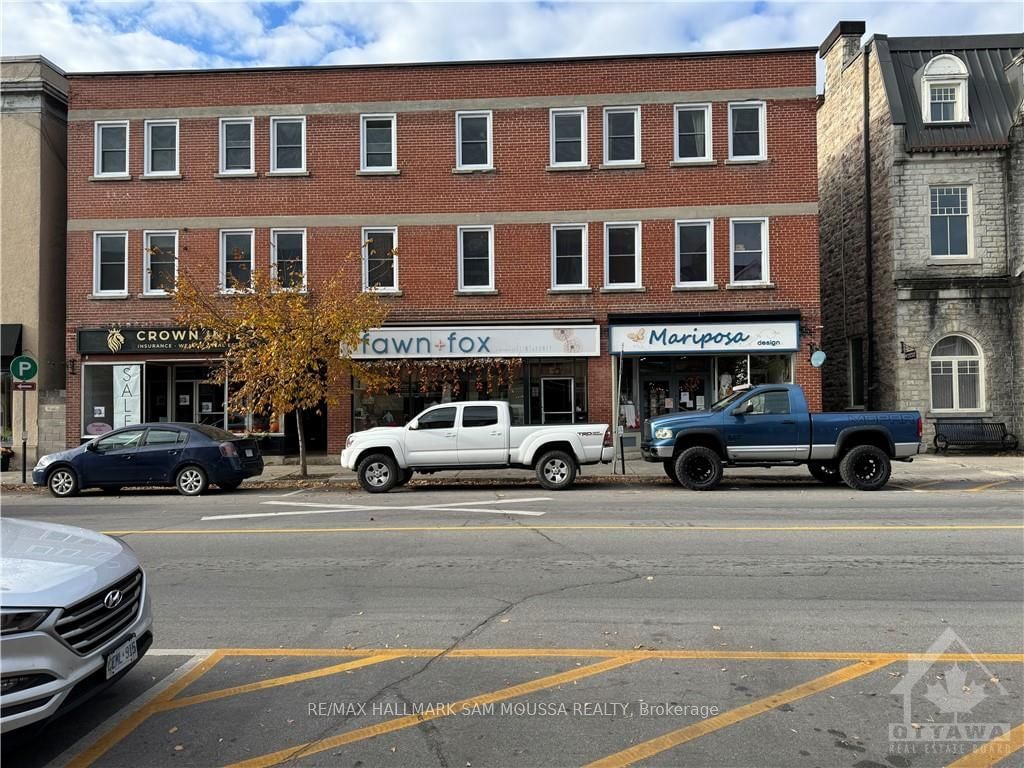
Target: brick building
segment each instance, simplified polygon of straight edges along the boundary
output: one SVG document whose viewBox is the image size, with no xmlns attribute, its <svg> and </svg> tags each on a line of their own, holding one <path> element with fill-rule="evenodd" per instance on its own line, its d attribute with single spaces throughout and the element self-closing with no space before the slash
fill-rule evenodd
<svg viewBox="0 0 1024 768">
<path fill-rule="evenodd" d="M 1024 79 L 1021 62 L 1024 34 L 899 38 L 876 35 L 862 45 L 863 22 L 840 22 L 819 49 L 826 66 L 824 99 L 818 113 L 818 138 L 824 343 L 829 359 L 823 370 L 825 408 L 918 409 L 925 415 L 926 440 L 933 433 L 935 419 L 946 417 L 995 419 L 1019 434 L 1024 430 L 1024 175 Z"/>
<path fill-rule="evenodd" d="M 357 355 L 394 361 L 396 384 L 390 392 L 365 393 L 356 381 L 349 399 L 309 422 L 312 449 L 339 451 L 351 429 L 406 421 L 426 405 L 449 398 L 506 397 L 524 423 L 612 419 L 616 406 L 626 449 L 636 445 L 641 420 L 648 415 L 708 405 L 738 383 L 793 380 L 806 388 L 812 407 L 821 407 L 820 376 L 807 359 L 820 340 L 814 48 L 746 52 L 441 64 L 71 75 L 68 147 L 68 438 L 70 443 L 139 420 L 194 420 L 269 433 L 268 450 L 292 451 L 295 436 L 287 418 L 225 413 L 223 392 L 204 382 L 207 361 L 190 352 L 165 291 L 185 268 L 225 302 L 255 268 L 314 289 L 349 253 L 362 254 L 351 290 L 376 290 L 391 307 L 387 327 L 370 332 Z"/>
</svg>

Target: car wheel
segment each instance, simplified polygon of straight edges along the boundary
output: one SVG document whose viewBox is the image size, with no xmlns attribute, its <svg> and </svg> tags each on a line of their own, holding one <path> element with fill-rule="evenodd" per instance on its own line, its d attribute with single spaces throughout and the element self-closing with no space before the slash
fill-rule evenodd
<svg viewBox="0 0 1024 768">
<path fill-rule="evenodd" d="M 386 454 L 372 454 L 361 460 L 357 468 L 357 474 L 360 484 L 364 490 L 370 493 L 386 493 L 399 484 L 400 470 L 392 457 Z"/>
<path fill-rule="evenodd" d="M 703 446 L 694 446 L 684 450 L 675 459 L 675 471 L 681 485 L 691 490 L 704 491 L 713 490 L 720 482 L 723 474 L 721 458 L 713 449 Z"/>
<path fill-rule="evenodd" d="M 673 485 L 679 486 L 682 485 L 681 481 L 676 473 L 675 462 L 674 460 L 665 460 L 663 463 L 664 470 L 666 474 L 671 481 Z"/>
<path fill-rule="evenodd" d="M 79 491 L 79 485 L 76 473 L 71 469 L 67 467 L 60 467 L 55 469 L 49 474 L 47 482 L 48 487 L 52 495 L 59 498 L 69 498 L 77 495 Z"/>
<path fill-rule="evenodd" d="M 863 491 L 869 491 L 878 490 L 885 486 L 891 474 L 891 462 L 885 451 L 873 445 L 861 445 L 853 448 L 844 456 L 840 463 L 840 472 L 843 480 L 850 488 Z"/>
<path fill-rule="evenodd" d="M 564 451 L 553 450 L 544 454 L 536 464 L 536 475 L 541 486 L 548 490 L 563 490 L 569 488 L 574 482 L 576 474 L 576 463 L 574 458 Z"/>
<path fill-rule="evenodd" d="M 837 462 L 832 461 L 813 461 L 808 464 L 809 473 L 817 480 L 828 485 L 840 485 L 843 481 Z"/>
<path fill-rule="evenodd" d="M 197 496 L 205 492 L 208 486 L 208 479 L 206 474 L 200 467 L 193 465 L 189 465 L 184 467 L 178 471 L 175 484 L 177 489 L 182 495 L 189 496 Z"/>
<path fill-rule="evenodd" d="M 224 482 L 218 483 L 218 487 L 222 490 L 228 492 L 232 492 L 237 490 L 241 484 L 241 480 L 236 482 Z"/>
</svg>

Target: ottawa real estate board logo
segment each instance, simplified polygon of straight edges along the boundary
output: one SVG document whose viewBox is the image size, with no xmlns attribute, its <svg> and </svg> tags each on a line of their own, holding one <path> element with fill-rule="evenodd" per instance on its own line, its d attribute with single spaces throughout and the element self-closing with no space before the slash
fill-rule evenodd
<svg viewBox="0 0 1024 768">
<path fill-rule="evenodd" d="M 890 693 L 903 697 L 903 722 L 889 724 L 890 753 L 923 754 L 963 754 L 989 742 L 995 750 L 1011 728 L 1009 723 L 994 722 L 1004 709 L 997 705 L 999 699 L 1009 695 L 1000 680 L 963 642 L 952 629 L 948 627 L 924 655 L 912 657 L 906 673 Z M 956 654 L 955 661 L 945 661 L 943 655 Z"/>
</svg>

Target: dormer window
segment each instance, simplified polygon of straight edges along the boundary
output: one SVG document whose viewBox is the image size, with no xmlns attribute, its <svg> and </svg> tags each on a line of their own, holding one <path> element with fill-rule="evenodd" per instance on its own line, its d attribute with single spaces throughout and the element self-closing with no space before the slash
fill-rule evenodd
<svg viewBox="0 0 1024 768">
<path fill-rule="evenodd" d="M 923 119 L 926 124 L 961 123 L 968 121 L 967 89 L 968 71 L 962 60 L 950 54 L 942 54 L 931 59 L 922 71 L 921 84 Z"/>
</svg>

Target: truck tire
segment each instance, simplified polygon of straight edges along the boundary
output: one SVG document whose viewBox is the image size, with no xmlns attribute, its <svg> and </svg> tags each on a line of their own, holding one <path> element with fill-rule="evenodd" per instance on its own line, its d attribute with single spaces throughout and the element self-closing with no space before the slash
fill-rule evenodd
<svg viewBox="0 0 1024 768">
<path fill-rule="evenodd" d="M 682 485 L 677 474 L 676 475 L 675 462 L 672 458 L 663 462 L 664 469 L 666 474 L 671 481 L 673 485 L 678 486 Z"/>
<path fill-rule="evenodd" d="M 541 486 L 548 490 L 556 491 L 569 488 L 574 482 L 576 474 L 576 462 L 574 458 L 564 451 L 558 450 L 551 450 L 542 455 L 536 465 L 536 475 Z"/>
<path fill-rule="evenodd" d="M 817 480 L 826 485 L 837 485 L 842 484 L 843 479 L 840 473 L 838 464 L 833 461 L 812 461 L 807 464 L 811 475 Z"/>
<path fill-rule="evenodd" d="M 890 460 L 886 452 L 874 445 L 859 445 L 851 449 L 842 459 L 839 466 L 842 479 L 850 488 L 863 491 L 871 491 L 878 490 L 885 486 L 891 474 L 891 465 Z"/>
<path fill-rule="evenodd" d="M 709 491 L 717 487 L 721 480 L 723 472 L 721 458 L 713 449 L 703 446 L 693 446 L 682 451 L 675 459 L 675 472 L 682 486 L 691 490 L 702 491 Z"/>
<path fill-rule="evenodd" d="M 360 461 L 357 468 L 357 474 L 360 484 L 364 490 L 370 493 L 385 493 L 398 485 L 401 471 L 392 457 L 382 453 L 368 455 Z"/>
</svg>

